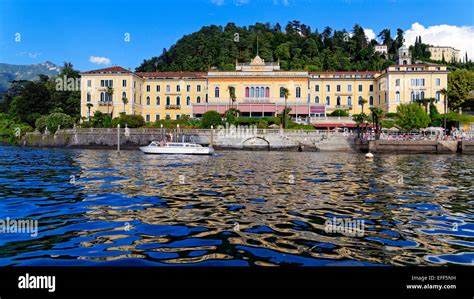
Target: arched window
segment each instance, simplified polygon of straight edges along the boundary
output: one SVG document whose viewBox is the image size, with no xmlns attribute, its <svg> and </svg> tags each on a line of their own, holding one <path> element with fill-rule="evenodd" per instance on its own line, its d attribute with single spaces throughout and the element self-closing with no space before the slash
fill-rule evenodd
<svg viewBox="0 0 474 299">
<path fill-rule="evenodd" d="M 264 87 L 261 87 L 260 92 L 260 97 L 264 98 L 263 97 L 265 96 L 265 92 Z"/>
<path fill-rule="evenodd" d="M 398 90 L 395 95 L 395 99 L 397 103 L 400 103 L 400 93 Z"/>
<path fill-rule="evenodd" d="M 315 99 L 315 103 L 318 104 L 319 104 L 319 96 L 316 96 Z"/>
<path fill-rule="evenodd" d="M 359 96 L 358 99 L 358 103 L 361 107 L 362 103 L 362 98 L 363 100 L 362 96 Z"/>
<path fill-rule="evenodd" d="M 191 97 L 187 96 L 186 101 L 186 105 L 189 106 L 190 104 L 190 98 Z"/>
<path fill-rule="evenodd" d="M 267 87 L 265 89 L 265 97 L 270 97 L 270 89 L 271 88 Z"/>
<path fill-rule="evenodd" d="M 91 95 L 89 91 L 87 94 L 87 102 L 91 102 Z"/>
<path fill-rule="evenodd" d="M 250 91 L 249 87 L 246 87 L 245 90 L 245 96 L 247 99 L 250 95 Z"/>
<path fill-rule="evenodd" d="M 177 96 L 176 99 L 176 105 L 179 106 L 180 106 L 180 96 Z"/>
<path fill-rule="evenodd" d="M 197 102 L 198 104 L 201 103 L 201 99 L 199 95 L 197 98 Z"/>
<path fill-rule="evenodd" d="M 435 98 L 438 102 L 441 98 L 441 94 L 440 91 L 437 91 L 435 94 Z"/>
<path fill-rule="evenodd" d="M 348 96 L 347 100 L 347 104 L 348 106 L 352 106 L 352 97 L 350 96 Z"/>
<path fill-rule="evenodd" d="M 298 87 L 296 89 L 296 98 L 300 98 L 301 96 L 301 89 L 302 88 Z"/>
<path fill-rule="evenodd" d="M 122 99 L 125 98 L 126 98 L 126 92 L 122 92 Z"/>
<path fill-rule="evenodd" d="M 146 104 L 149 105 L 150 105 L 150 98 L 148 95 L 146 99 Z"/>
<path fill-rule="evenodd" d="M 168 95 L 166 98 L 166 105 L 169 106 L 170 104 L 170 98 Z"/>
<path fill-rule="evenodd" d="M 374 105 L 374 100 L 373 96 L 370 96 L 369 99 L 369 105 L 372 106 Z"/>
<path fill-rule="evenodd" d="M 158 95 L 156 98 L 156 105 L 159 106 L 160 104 L 160 98 Z"/>
<path fill-rule="evenodd" d="M 255 92 L 255 97 L 259 97 L 260 93 L 260 88 L 258 87 L 256 87 Z"/>
<path fill-rule="evenodd" d="M 329 106 L 330 106 L 330 96 L 327 96 L 326 99 L 326 105 Z"/>
<path fill-rule="evenodd" d="M 105 93 L 103 92 L 101 92 L 100 97 L 100 101 L 103 102 L 106 100 L 105 97 Z"/>
<path fill-rule="evenodd" d="M 415 93 L 413 90 L 411 93 L 411 101 L 414 102 L 415 100 Z"/>
<path fill-rule="evenodd" d="M 251 87 L 250 92 L 250 97 L 252 97 L 253 99 L 255 91 L 254 87 Z"/>
<path fill-rule="evenodd" d="M 285 96 L 285 91 L 284 87 L 280 87 L 280 98 L 284 98 Z"/>
<path fill-rule="evenodd" d="M 218 98 L 219 98 L 220 94 L 219 89 L 219 87 L 215 87 L 215 97 Z"/>
<path fill-rule="evenodd" d="M 205 98 L 205 102 L 208 103 L 208 96 L 206 93 Z"/>
<path fill-rule="evenodd" d="M 420 98 L 420 99 L 424 99 L 425 95 L 424 91 L 421 91 Z"/>
<path fill-rule="evenodd" d="M 341 99 L 339 95 L 336 100 L 336 106 L 341 106 Z"/>
</svg>

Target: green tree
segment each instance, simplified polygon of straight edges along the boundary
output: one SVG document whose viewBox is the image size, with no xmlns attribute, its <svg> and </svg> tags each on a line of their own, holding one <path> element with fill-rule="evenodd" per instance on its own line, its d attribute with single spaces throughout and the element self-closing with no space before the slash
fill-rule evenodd
<svg viewBox="0 0 474 299">
<path fill-rule="evenodd" d="M 361 105 L 361 111 L 363 115 L 364 112 L 364 108 L 365 104 L 369 103 L 368 102 L 367 99 L 363 98 L 362 97 L 359 101 L 359 105 Z"/>
<path fill-rule="evenodd" d="M 126 106 L 128 103 L 128 98 L 126 97 L 122 97 L 122 101 L 124 106 L 124 108 L 123 112 L 126 113 Z"/>
<path fill-rule="evenodd" d="M 370 107 L 372 118 L 375 129 L 376 140 L 380 139 L 381 129 L 381 122 L 383 118 L 384 114 L 383 110 L 381 108 L 377 107 Z"/>
<path fill-rule="evenodd" d="M 211 128 L 212 125 L 215 128 L 220 125 L 222 125 L 222 119 L 220 114 L 216 111 L 211 110 L 206 112 L 205 112 L 202 117 L 202 126 L 205 128 Z"/>
<path fill-rule="evenodd" d="M 105 93 L 108 95 L 108 98 L 110 102 L 111 100 L 110 105 L 112 102 L 114 90 L 111 86 L 107 86 Z M 109 108 L 109 102 L 106 103 L 107 107 L 107 113 L 110 117 Z"/>
<path fill-rule="evenodd" d="M 462 106 L 463 103 L 467 100 L 469 96 L 469 92 L 474 89 L 474 72 L 463 69 L 459 69 L 452 72 L 448 74 L 448 92 L 449 100 L 448 104 L 451 109 L 456 109 Z"/>
<path fill-rule="evenodd" d="M 431 121 L 429 117 L 420 105 L 416 103 L 412 103 L 408 104 L 400 104 L 397 108 L 397 112 L 399 116 L 396 120 L 396 123 L 398 127 L 406 131 L 414 129 L 418 129 L 427 127 Z"/>
<path fill-rule="evenodd" d="M 290 94 L 289 89 L 284 87 L 282 87 L 281 92 L 283 94 L 285 102 L 284 109 L 282 115 L 282 122 L 283 128 L 287 128 L 288 124 L 288 113 L 289 113 L 287 105 L 287 101 Z"/>
</svg>

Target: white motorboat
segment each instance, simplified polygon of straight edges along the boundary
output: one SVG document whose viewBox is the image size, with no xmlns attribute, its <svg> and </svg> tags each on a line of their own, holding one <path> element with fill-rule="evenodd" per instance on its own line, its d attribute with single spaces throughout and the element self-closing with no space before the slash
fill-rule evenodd
<svg viewBox="0 0 474 299">
<path fill-rule="evenodd" d="M 148 146 L 140 147 L 141 151 L 147 154 L 175 154 L 198 155 L 210 155 L 214 153 L 214 149 L 211 147 L 205 147 L 199 144 L 192 143 L 178 142 L 164 142 L 152 141 Z"/>
</svg>

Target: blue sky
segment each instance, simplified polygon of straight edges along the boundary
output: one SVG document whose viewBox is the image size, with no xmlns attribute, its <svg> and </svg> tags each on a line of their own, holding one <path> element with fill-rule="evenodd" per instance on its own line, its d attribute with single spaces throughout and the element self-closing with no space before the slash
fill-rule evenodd
<svg viewBox="0 0 474 299">
<path fill-rule="evenodd" d="M 448 1 L 392 0 L 187 0 L 163 1 L 139 0 L 70 0 L 66 1 L 50 0 L 0 0 L 0 63 L 25 64 L 39 63 L 48 60 L 58 64 L 69 61 L 82 71 L 116 65 L 135 68 L 144 60 L 161 53 L 163 48 L 168 48 L 183 35 L 192 33 L 205 25 L 213 24 L 224 25 L 229 22 L 234 22 L 238 25 L 250 25 L 256 22 L 278 22 L 284 27 L 288 21 L 296 19 L 321 31 L 327 25 L 337 29 L 350 29 L 356 22 L 376 34 L 384 28 L 391 28 L 394 35 L 396 28 L 411 29 L 406 38 L 409 44 L 416 34 L 423 34 L 432 43 L 454 45 L 464 52 L 474 55 L 474 0 Z M 125 33 L 130 33 L 130 43 L 124 40 Z M 97 57 L 96 63 L 91 63 L 91 56 Z"/>
</svg>

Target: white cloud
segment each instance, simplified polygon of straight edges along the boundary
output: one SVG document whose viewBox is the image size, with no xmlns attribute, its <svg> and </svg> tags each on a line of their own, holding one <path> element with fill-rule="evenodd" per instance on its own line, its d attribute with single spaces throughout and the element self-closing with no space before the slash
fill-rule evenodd
<svg viewBox="0 0 474 299">
<path fill-rule="evenodd" d="M 460 56 L 464 57 L 465 53 L 468 53 L 469 58 L 474 58 L 474 26 L 456 26 L 444 24 L 425 27 L 417 22 L 412 25 L 410 29 L 406 30 L 404 34 L 405 42 L 408 45 L 413 45 L 417 36 L 421 36 L 422 42 L 436 46 L 451 46 L 461 51 Z"/>
<path fill-rule="evenodd" d="M 376 39 L 376 36 L 373 30 L 369 28 L 364 28 L 364 32 L 366 36 L 369 41 L 373 39 Z"/>
<path fill-rule="evenodd" d="M 211 3 L 215 5 L 220 6 L 224 5 L 224 0 L 211 0 Z"/>
<path fill-rule="evenodd" d="M 89 61 L 94 64 L 104 64 L 106 65 L 111 64 L 111 60 L 109 58 L 105 57 L 94 56 L 90 56 Z"/>
</svg>

